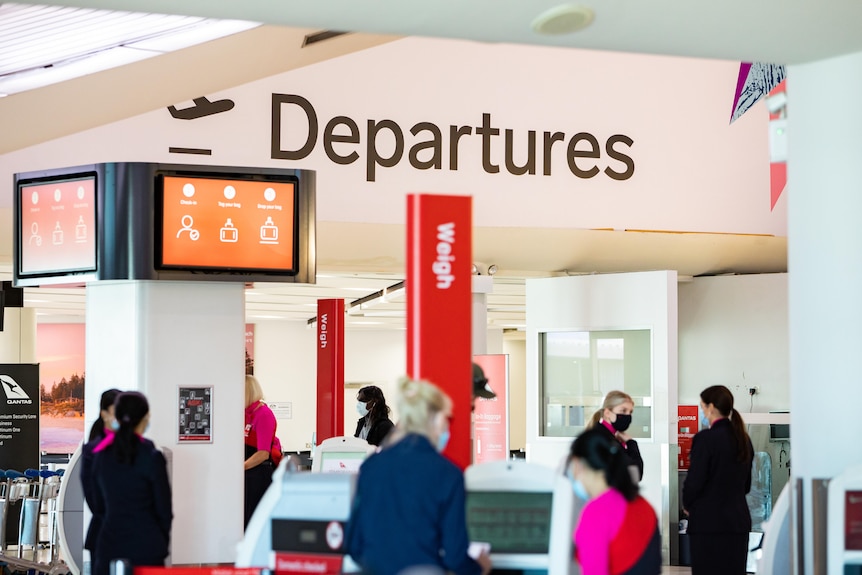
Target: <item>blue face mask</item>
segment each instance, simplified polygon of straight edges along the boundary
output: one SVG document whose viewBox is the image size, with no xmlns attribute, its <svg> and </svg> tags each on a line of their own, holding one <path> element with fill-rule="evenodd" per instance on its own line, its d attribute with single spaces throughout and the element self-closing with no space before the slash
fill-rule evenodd
<svg viewBox="0 0 862 575">
<path fill-rule="evenodd" d="M 120 425 L 118 421 L 115 419 L 111 421 L 110 426 L 112 430 L 117 431 L 120 429 Z"/>
<path fill-rule="evenodd" d="M 450 436 L 450 432 L 447 428 L 439 437 L 437 443 L 437 448 L 438 452 L 444 451 L 449 442 Z"/>
<path fill-rule="evenodd" d="M 705 414 L 700 406 L 698 406 L 698 410 L 700 419 L 700 422 L 701 428 L 706 428 L 706 429 L 710 428 L 710 424 L 709 420 Z"/>
<path fill-rule="evenodd" d="M 570 482 L 575 496 L 584 501 L 589 501 L 590 497 L 588 493 L 582 483 L 577 479 L 573 477 L 570 470 L 566 470 L 566 476 Z"/>
</svg>

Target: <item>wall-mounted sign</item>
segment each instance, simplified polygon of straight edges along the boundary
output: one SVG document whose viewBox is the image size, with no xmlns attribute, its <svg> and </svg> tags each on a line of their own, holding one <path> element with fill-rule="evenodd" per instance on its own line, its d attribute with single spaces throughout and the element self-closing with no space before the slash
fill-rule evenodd
<svg viewBox="0 0 862 575">
<path fill-rule="evenodd" d="M 207 387 L 179 387 L 178 400 L 178 443 L 189 442 L 212 442 L 212 408 L 213 386 Z"/>
<path fill-rule="evenodd" d="M 473 425 L 473 464 L 491 461 L 508 459 L 509 455 L 508 387 L 508 355 L 473 355 L 473 361 L 481 367 L 488 381 L 488 385 L 497 396 L 492 399 L 478 397 L 474 398 Z"/>
<path fill-rule="evenodd" d="M 96 176 L 91 175 L 65 176 L 49 180 L 18 181 L 18 207 L 20 256 L 18 274 L 25 275 L 56 274 L 92 271 L 96 270 Z"/>
<path fill-rule="evenodd" d="M 223 179 L 175 175 L 161 177 L 161 203 L 157 205 L 157 212 L 160 216 L 161 240 L 160 262 L 162 268 L 181 268 L 296 271 L 296 261 L 294 256 L 295 234 L 295 183 L 286 181 Z"/>
<path fill-rule="evenodd" d="M 678 468 L 679 471 L 686 471 L 689 469 L 691 448 L 694 436 L 698 431 L 699 422 L 698 411 L 698 406 L 694 405 L 679 405 L 678 409 L 677 438 L 679 447 Z"/>
<path fill-rule="evenodd" d="M 272 412 L 276 419 L 292 419 L 292 402 L 268 402 L 267 404 Z"/>
</svg>

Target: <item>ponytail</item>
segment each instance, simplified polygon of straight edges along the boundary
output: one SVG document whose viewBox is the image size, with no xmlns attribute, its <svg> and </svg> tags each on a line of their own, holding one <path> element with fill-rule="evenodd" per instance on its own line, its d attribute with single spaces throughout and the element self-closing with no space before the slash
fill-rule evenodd
<svg viewBox="0 0 862 575">
<path fill-rule="evenodd" d="M 598 409 L 592 416 L 586 425 L 584 430 L 589 430 L 593 428 L 598 425 L 602 417 L 603 409 Z"/>
<path fill-rule="evenodd" d="M 601 408 L 595 412 L 585 427 L 586 430 L 591 429 L 597 425 L 602 418 L 605 409 L 612 410 L 619 405 L 626 403 L 634 405 L 634 401 L 630 395 L 622 391 L 614 390 L 607 393 L 603 400 Z"/>
<path fill-rule="evenodd" d="M 608 437 L 604 431 L 597 429 L 590 429 L 579 435 L 572 444 L 570 451 L 570 457 L 578 458 L 591 469 L 602 472 L 608 486 L 616 490 L 629 501 L 634 500 L 638 493 L 638 489 L 629 470 L 628 459 L 623 451 L 623 447 L 617 442 Z"/>
<path fill-rule="evenodd" d="M 751 443 L 742 417 L 736 409 L 732 407 L 730 419 L 737 446 L 737 457 L 739 461 L 750 461 L 753 456 Z"/>
<path fill-rule="evenodd" d="M 136 429 L 149 412 L 149 407 L 146 397 L 138 392 L 126 392 L 118 395 L 114 404 L 116 421 L 120 424 L 113 442 L 118 462 L 130 465 L 134 463 L 141 440 L 135 433 Z"/>
</svg>

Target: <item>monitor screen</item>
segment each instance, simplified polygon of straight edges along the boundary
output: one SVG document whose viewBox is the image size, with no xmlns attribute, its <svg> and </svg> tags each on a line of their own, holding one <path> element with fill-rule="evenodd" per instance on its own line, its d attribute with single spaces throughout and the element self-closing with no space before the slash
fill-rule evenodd
<svg viewBox="0 0 862 575">
<path fill-rule="evenodd" d="M 158 264 L 162 269 L 189 269 L 279 272 L 291 274 L 297 271 L 296 242 L 297 219 L 296 212 L 296 180 L 291 178 L 270 179 L 262 178 L 235 179 L 175 174 L 157 176 L 157 186 Z"/>
<path fill-rule="evenodd" d="M 96 270 L 96 178 L 94 174 L 63 175 L 53 180 L 18 181 L 19 233 L 18 276 L 59 275 Z"/>
<path fill-rule="evenodd" d="M 470 540 L 491 543 L 491 553 L 500 554 L 547 554 L 549 550 L 553 494 L 549 492 L 477 491 L 468 491 L 467 496 L 467 521 Z"/>
<path fill-rule="evenodd" d="M 320 472 L 328 473 L 356 473 L 367 455 L 365 452 L 353 452 L 323 451 L 318 454 L 321 458 Z"/>
</svg>

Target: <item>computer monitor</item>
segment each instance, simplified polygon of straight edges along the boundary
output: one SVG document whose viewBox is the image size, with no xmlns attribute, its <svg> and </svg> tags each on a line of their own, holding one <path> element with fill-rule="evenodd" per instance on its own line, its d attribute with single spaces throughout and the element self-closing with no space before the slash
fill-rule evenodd
<svg viewBox="0 0 862 575">
<path fill-rule="evenodd" d="M 499 554 L 547 554 L 549 550 L 553 496 L 551 492 L 502 491 L 470 491 L 466 498 L 467 516 L 471 540 L 490 543 L 493 552 Z"/>
<path fill-rule="evenodd" d="M 490 542 L 490 556 L 495 569 L 517 572 L 544 572 L 565 575 L 573 575 L 578 572 L 573 559 L 572 538 L 576 514 L 574 495 L 568 480 L 552 468 L 523 461 L 495 461 L 469 466 L 465 473 L 467 526 L 471 542 Z"/>
<path fill-rule="evenodd" d="M 339 436 L 326 439 L 320 445 L 316 446 L 312 461 L 312 472 L 337 473 L 357 473 L 361 464 L 368 455 L 376 450 L 375 446 L 369 444 L 363 439 L 347 436 Z"/>
</svg>

